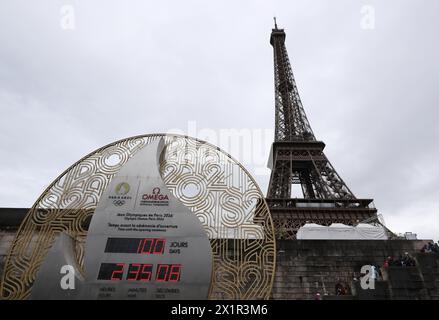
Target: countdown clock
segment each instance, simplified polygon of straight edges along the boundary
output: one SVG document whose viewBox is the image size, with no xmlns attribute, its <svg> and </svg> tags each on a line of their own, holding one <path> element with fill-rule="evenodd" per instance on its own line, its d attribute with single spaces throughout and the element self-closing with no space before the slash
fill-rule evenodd
<svg viewBox="0 0 439 320">
<path fill-rule="evenodd" d="M 275 266 L 275 246 L 272 221 L 262 193 L 246 170 L 229 155 L 207 143 L 191 138 L 173 135 L 149 135 L 125 139 L 100 149 L 79 161 L 60 176 L 41 196 L 28 214 L 17 235 L 7 259 L 1 289 L 1 297 L 11 299 L 212 299 L 269 299 Z M 67 275 L 66 266 L 74 275 L 74 288 L 62 285 L 63 277 Z"/>
<path fill-rule="evenodd" d="M 62 288 L 59 284 L 58 270 L 68 261 L 56 246 L 49 254 L 54 257 L 47 260 L 37 276 L 30 298 L 41 299 L 61 298 L 74 296 L 83 299 L 157 299 L 161 298 L 172 299 L 207 299 L 210 287 L 212 270 L 212 251 L 208 237 L 200 221 L 192 212 L 170 193 L 161 177 L 159 158 L 164 146 L 164 139 L 158 139 L 141 150 L 129 160 L 113 178 L 101 197 L 94 214 L 88 231 L 85 249 L 85 279 L 78 283 L 79 287 L 72 290 Z"/>
</svg>

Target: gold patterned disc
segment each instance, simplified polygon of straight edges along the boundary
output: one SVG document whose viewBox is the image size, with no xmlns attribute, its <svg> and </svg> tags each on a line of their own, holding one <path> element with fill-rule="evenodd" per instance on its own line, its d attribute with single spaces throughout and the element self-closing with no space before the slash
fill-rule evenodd
<svg viewBox="0 0 439 320">
<path fill-rule="evenodd" d="M 203 225 L 211 243 L 213 255 L 213 274 L 209 299 L 268 299 L 271 291 L 275 268 L 275 242 L 273 225 L 269 210 L 262 193 L 254 180 L 243 166 L 226 153 L 211 144 L 185 136 L 157 134 L 151 134 L 124 139 L 103 147 L 91 153 L 74 164 L 58 177 L 41 195 L 27 214 L 17 233 L 8 255 L 0 288 L 0 297 L 4 299 L 25 299 L 29 297 L 38 271 L 58 235 L 63 231 L 76 240 L 75 253 L 78 266 L 84 267 L 84 247 L 89 223 L 101 196 L 111 180 L 126 162 L 141 149 L 156 139 L 163 137 L 166 145 L 160 160 L 160 172 L 165 183 L 172 194 L 194 212 Z"/>
</svg>

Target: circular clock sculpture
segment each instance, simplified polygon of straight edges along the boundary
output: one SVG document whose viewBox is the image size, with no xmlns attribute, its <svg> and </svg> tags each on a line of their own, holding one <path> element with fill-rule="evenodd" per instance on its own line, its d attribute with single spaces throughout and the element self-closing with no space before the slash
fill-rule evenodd
<svg viewBox="0 0 439 320">
<path fill-rule="evenodd" d="M 243 167 L 229 155 L 212 145 L 190 137 L 174 135 L 154 134 L 124 139 L 96 150 L 73 165 L 57 178 L 42 194 L 28 213 L 17 234 L 6 261 L 0 292 L 2 299 L 269 299 L 275 270 L 275 244 L 273 226 L 268 207 L 255 181 Z"/>
</svg>

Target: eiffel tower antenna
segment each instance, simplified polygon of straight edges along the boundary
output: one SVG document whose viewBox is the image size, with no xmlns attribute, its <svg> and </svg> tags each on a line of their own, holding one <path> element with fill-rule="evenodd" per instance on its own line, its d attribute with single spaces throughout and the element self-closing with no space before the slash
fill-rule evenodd
<svg viewBox="0 0 439 320">
<path fill-rule="evenodd" d="M 276 18 L 277 17 L 273 17 L 275 26 L 276 31 L 278 28 Z"/>
</svg>

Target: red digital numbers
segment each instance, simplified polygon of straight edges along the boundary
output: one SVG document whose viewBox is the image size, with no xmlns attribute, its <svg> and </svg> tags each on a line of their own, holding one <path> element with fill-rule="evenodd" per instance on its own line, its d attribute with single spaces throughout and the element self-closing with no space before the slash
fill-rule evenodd
<svg viewBox="0 0 439 320">
<path fill-rule="evenodd" d="M 165 247 L 166 240 L 165 239 L 155 238 L 146 238 L 140 240 L 138 245 L 137 252 L 139 254 L 163 254 Z"/>
<path fill-rule="evenodd" d="M 124 263 L 117 263 L 116 265 L 116 269 L 112 272 L 111 276 L 111 280 L 115 281 L 120 280 L 122 280 L 123 274 L 124 269 L 125 265 Z"/>
<path fill-rule="evenodd" d="M 153 265 L 151 264 L 130 264 L 129 267 L 127 277 L 126 279 L 129 281 L 142 281 L 146 282 L 151 280 Z"/>
<path fill-rule="evenodd" d="M 140 281 L 150 281 L 152 277 L 152 275 L 153 265 L 149 264 L 146 264 L 142 266 L 141 277 L 140 276 Z"/>
<path fill-rule="evenodd" d="M 156 281 L 159 282 L 178 282 L 180 279 L 181 270 L 182 266 L 179 264 L 159 264 L 157 268 L 156 277 Z"/>
<path fill-rule="evenodd" d="M 152 280 L 154 264 L 147 264 L 133 263 L 128 265 L 128 271 L 125 279 L 129 281 L 137 281 L 148 282 Z M 182 266 L 181 264 L 158 264 L 155 276 L 155 282 L 178 282 L 180 281 Z M 118 281 L 123 280 L 123 278 L 125 263 L 102 263 L 98 276 L 98 280 L 107 280 Z"/>
</svg>

